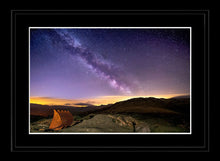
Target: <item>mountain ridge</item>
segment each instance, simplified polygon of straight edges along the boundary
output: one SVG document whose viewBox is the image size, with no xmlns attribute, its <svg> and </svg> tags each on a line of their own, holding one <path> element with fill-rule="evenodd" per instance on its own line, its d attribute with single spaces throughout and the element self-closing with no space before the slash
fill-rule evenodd
<svg viewBox="0 0 220 161">
<path fill-rule="evenodd" d="M 190 102 L 189 98 L 171 98 L 167 99 L 163 98 L 145 97 L 136 97 L 138 98 L 133 98 L 126 100 L 120 101 L 113 104 L 104 105 L 96 106 L 78 107 L 70 106 L 60 106 L 56 105 L 54 106 L 35 104 L 31 104 L 30 107 L 30 113 L 31 115 L 47 117 L 53 115 L 53 109 L 68 110 L 74 115 L 82 114 L 97 113 L 150 113 L 173 113 L 171 114 L 183 113 L 185 114 L 189 112 Z"/>
</svg>

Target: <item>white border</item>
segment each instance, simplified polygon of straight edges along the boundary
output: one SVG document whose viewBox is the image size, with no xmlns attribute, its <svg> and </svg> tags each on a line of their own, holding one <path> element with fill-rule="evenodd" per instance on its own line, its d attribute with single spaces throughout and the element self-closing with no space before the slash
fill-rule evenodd
<svg viewBox="0 0 220 161">
<path fill-rule="evenodd" d="M 98 135 L 103 134 L 112 135 L 116 135 L 120 134 L 125 135 L 178 135 L 191 135 L 192 133 L 192 91 L 191 81 L 192 75 L 192 27 L 29 27 L 28 32 L 28 37 L 29 37 L 28 41 L 29 59 L 29 98 L 28 102 L 29 106 L 28 112 L 29 110 L 28 117 L 29 122 L 28 120 L 29 135 L 52 135 L 77 135 L 87 135 L 94 134 Z M 86 132 L 78 133 L 61 133 L 63 132 L 55 133 L 56 132 L 50 133 L 35 133 L 31 133 L 30 130 L 30 30 L 33 29 L 57 29 L 55 28 L 60 29 L 190 29 L 190 132 L 174 133 L 132 133 L 113 133 L 115 132 L 109 133 L 84 133 Z"/>
</svg>

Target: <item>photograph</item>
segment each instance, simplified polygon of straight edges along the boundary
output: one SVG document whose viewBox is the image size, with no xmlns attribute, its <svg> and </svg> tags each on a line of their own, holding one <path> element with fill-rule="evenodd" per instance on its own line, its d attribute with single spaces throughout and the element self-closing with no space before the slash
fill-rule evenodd
<svg viewBox="0 0 220 161">
<path fill-rule="evenodd" d="M 30 134 L 38 135 L 44 134 L 48 135 L 59 134 L 118 134 L 146 134 L 191 134 L 192 111 L 191 104 L 191 39 L 192 32 L 191 27 L 98 27 L 34 27 L 29 27 L 29 110 L 28 114 L 29 122 L 28 130 Z"/>
</svg>

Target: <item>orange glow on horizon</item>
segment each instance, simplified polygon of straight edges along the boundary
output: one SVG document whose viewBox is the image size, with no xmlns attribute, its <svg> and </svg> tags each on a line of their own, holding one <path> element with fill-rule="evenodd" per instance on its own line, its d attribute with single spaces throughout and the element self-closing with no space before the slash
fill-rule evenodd
<svg viewBox="0 0 220 161">
<path fill-rule="evenodd" d="M 30 103 L 40 104 L 45 105 L 62 105 L 80 107 L 86 107 L 88 103 L 89 104 L 96 105 L 96 106 L 103 105 L 112 104 L 117 102 L 139 97 L 147 97 L 164 98 L 166 99 L 171 98 L 176 96 L 180 96 L 187 95 L 189 94 L 168 94 L 166 95 L 147 95 L 143 96 L 139 95 L 133 96 L 104 96 L 93 98 L 72 99 L 67 99 L 48 97 L 30 97 Z"/>
</svg>

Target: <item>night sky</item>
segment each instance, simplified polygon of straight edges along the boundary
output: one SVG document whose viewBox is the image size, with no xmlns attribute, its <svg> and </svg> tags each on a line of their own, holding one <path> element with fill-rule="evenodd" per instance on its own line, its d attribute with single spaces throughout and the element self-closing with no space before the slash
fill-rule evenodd
<svg viewBox="0 0 220 161">
<path fill-rule="evenodd" d="M 68 29 L 52 28 L 50 29 L 30 29 L 30 94 L 31 98 L 48 98 L 72 100 L 83 99 L 92 104 L 89 99 L 92 98 L 98 98 L 112 96 L 116 97 L 127 96 L 139 97 L 137 96 L 175 95 L 190 94 L 190 29 L 133 29 L 127 29 L 123 28 L 119 29 L 95 28 L 75 28 Z"/>
</svg>

